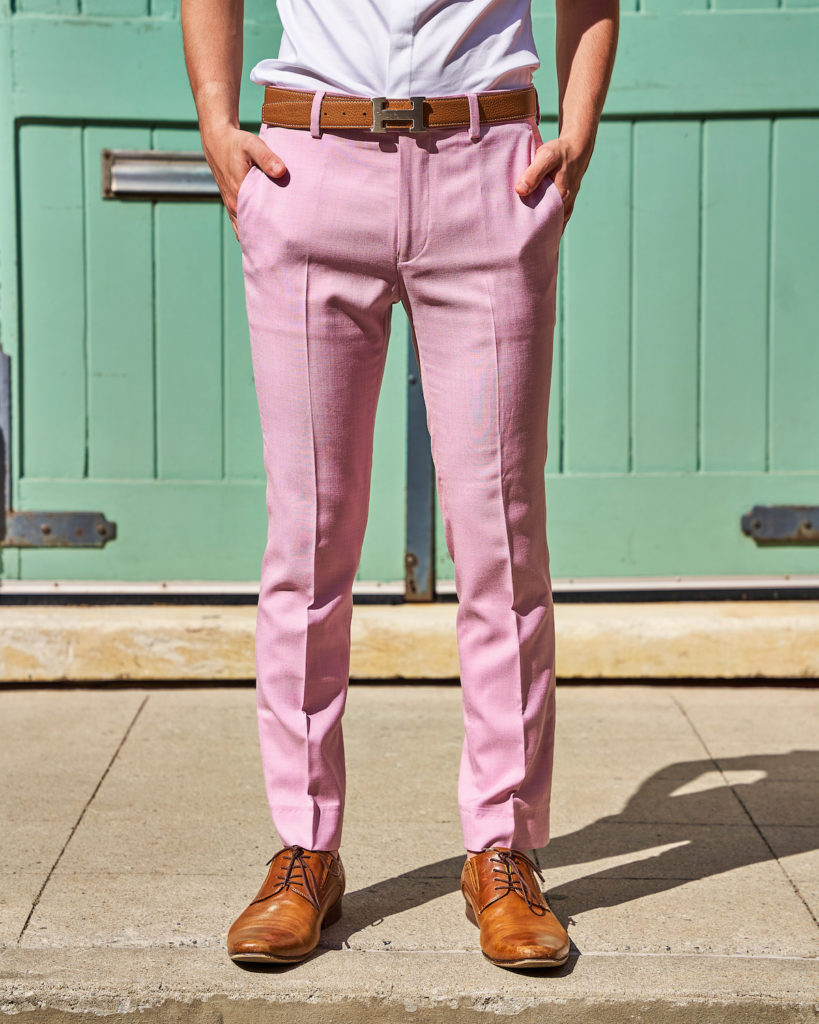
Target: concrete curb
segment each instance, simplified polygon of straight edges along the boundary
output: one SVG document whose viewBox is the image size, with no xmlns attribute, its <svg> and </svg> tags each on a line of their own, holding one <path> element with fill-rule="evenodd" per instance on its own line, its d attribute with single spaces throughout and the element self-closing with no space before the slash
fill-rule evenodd
<svg viewBox="0 0 819 1024">
<path fill-rule="evenodd" d="M 108 1018 L 124 1024 L 131 1021 L 224 1024 L 342 1024 L 404 1024 L 409 1019 L 427 1024 L 507 1017 L 519 1024 L 539 1024 L 557 1018 L 564 1024 L 791 1024 L 814 1021 L 815 963 L 798 958 L 688 956 L 584 955 L 558 971 L 504 971 L 465 951 L 371 953 L 329 949 L 292 968 L 243 970 L 229 962 L 223 950 L 207 949 L 27 950 L 7 949 L 1 954 L 0 1014 L 25 1020 L 33 1013 L 38 1024 L 79 1024 Z"/>
<path fill-rule="evenodd" d="M 819 601 L 780 601 L 558 603 L 555 608 L 558 651 L 557 672 L 561 678 L 596 679 L 694 678 L 711 679 L 819 679 Z M 71 605 L 4 606 L 0 639 L 0 682 L 216 681 L 254 679 L 255 605 Z M 449 679 L 460 675 L 454 622 L 458 606 L 454 601 L 425 604 L 356 604 L 352 624 L 352 679 Z"/>
</svg>

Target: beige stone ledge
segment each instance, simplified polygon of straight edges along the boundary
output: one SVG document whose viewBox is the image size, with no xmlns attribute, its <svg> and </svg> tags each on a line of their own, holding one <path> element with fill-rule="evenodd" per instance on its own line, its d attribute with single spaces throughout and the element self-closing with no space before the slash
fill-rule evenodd
<svg viewBox="0 0 819 1024">
<path fill-rule="evenodd" d="M 819 679 L 819 601 L 767 601 L 560 603 L 556 605 L 557 673 L 562 678 L 638 679 L 642 678 Z M 256 606 L 172 605 L 7 605 L 0 608 L 0 682 L 219 681 L 253 679 Z M 353 614 L 351 676 L 360 679 L 430 679 L 458 677 L 459 665 L 455 631 L 456 602 L 428 604 L 356 605 Z"/>
</svg>

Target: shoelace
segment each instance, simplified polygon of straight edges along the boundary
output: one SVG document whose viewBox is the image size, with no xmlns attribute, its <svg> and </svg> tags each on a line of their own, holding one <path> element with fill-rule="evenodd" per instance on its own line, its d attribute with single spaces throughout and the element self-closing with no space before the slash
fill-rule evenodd
<svg viewBox="0 0 819 1024">
<path fill-rule="evenodd" d="M 288 888 L 293 884 L 301 884 L 305 890 L 304 895 L 317 911 L 321 909 L 317 882 L 312 870 L 307 861 L 305 848 L 295 845 L 286 848 L 282 852 L 290 855 L 289 859 L 283 857 L 280 867 L 284 873 L 277 879 L 279 884 L 276 893 Z M 274 859 L 281 854 L 276 854 L 268 861 L 266 866 L 271 864 Z M 300 878 L 297 874 L 293 872 L 300 872 Z"/>
<path fill-rule="evenodd" d="M 516 893 L 524 898 L 528 906 L 533 912 L 542 916 L 548 912 L 548 907 L 544 906 L 532 892 L 529 881 L 520 870 L 515 858 L 519 858 L 527 863 L 541 880 L 545 881 L 544 877 L 537 865 L 523 853 L 497 849 L 494 856 L 489 858 L 493 865 L 492 871 L 500 885 L 496 884 L 494 888 L 496 892 L 500 890 L 501 896 L 505 895 L 510 892 Z M 502 878 L 496 877 L 499 871 L 505 872 Z"/>
</svg>

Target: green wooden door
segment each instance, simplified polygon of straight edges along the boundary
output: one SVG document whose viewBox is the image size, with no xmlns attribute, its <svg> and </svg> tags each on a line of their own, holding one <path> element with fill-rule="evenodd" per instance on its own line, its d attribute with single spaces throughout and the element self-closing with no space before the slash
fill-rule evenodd
<svg viewBox="0 0 819 1024">
<path fill-rule="evenodd" d="M 819 568 L 819 547 L 759 547 L 740 530 L 740 517 L 756 504 L 819 504 L 819 145 L 819 8 L 757 0 L 640 0 L 623 12 L 620 50 L 596 150 L 562 246 L 559 324 L 547 473 L 553 574 L 559 577 L 584 576 L 815 573 Z M 553 20 L 539 18 L 538 48 L 545 58 L 551 51 Z"/>
<path fill-rule="evenodd" d="M 7 204 L 2 247 L 19 258 L 19 278 L 12 260 L 2 260 L 2 346 L 13 358 L 15 508 L 100 510 L 117 523 L 117 539 L 99 550 L 4 550 L 1 556 L 3 577 L 123 580 L 257 580 L 266 531 L 261 435 L 251 369 L 239 246 L 219 201 L 102 199 L 100 155 L 102 148 L 200 149 L 194 107 L 185 75 L 177 0 L 21 0 L 15 11 L 3 11 L 2 182 Z M 398 316 L 379 414 L 370 525 L 361 570 L 363 578 L 401 579 L 402 573 L 403 456 L 406 338 Z M 247 2 L 246 70 L 278 43 L 279 26 L 273 3 Z M 258 130 L 263 90 L 245 81 L 240 118 L 246 128 Z"/>
<path fill-rule="evenodd" d="M 552 571 L 557 576 L 819 572 L 819 548 L 759 548 L 739 531 L 739 517 L 756 503 L 819 503 L 819 373 L 817 272 L 819 132 L 815 55 L 819 50 L 819 10 L 810 7 L 671 4 L 657 1 L 624 11 L 618 60 L 596 151 L 563 243 L 547 480 Z M 176 0 L 20 0 L 0 13 L 0 180 L 4 205 L 0 243 L 0 344 L 12 359 L 15 508 L 100 510 L 118 523 L 118 538 L 100 550 L 1 550 L 4 579 L 256 580 L 266 529 L 261 447 L 246 328 L 239 247 L 218 202 L 107 200 L 100 196 L 100 151 L 104 148 L 200 148 L 184 66 Z M 359 578 L 397 581 L 403 578 L 407 323 L 396 306 L 378 421 L 370 519 Z M 273 0 L 248 0 L 241 122 L 257 128 L 262 90 L 246 80 L 253 62 L 276 51 L 280 31 Z M 554 20 L 546 4 L 535 3 L 536 34 L 543 65 L 537 77 L 546 138 L 555 125 Z M 454 575 L 438 521 L 438 577 Z"/>
</svg>

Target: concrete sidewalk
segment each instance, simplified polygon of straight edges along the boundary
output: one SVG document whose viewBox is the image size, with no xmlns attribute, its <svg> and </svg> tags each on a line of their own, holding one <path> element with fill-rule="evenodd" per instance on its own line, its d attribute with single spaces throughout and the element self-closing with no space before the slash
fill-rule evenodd
<svg viewBox="0 0 819 1024">
<path fill-rule="evenodd" d="M 813 1021 L 818 984 L 816 908 L 819 904 L 817 789 L 819 768 L 816 691 L 789 687 L 559 686 L 552 843 L 539 853 L 552 906 L 573 937 L 574 957 L 560 971 L 503 971 L 481 958 L 477 931 L 465 918 L 457 881 L 463 860 L 455 797 L 462 728 L 458 686 L 356 684 L 350 689 L 344 727 L 348 759 L 348 803 L 342 851 L 349 879 L 343 918 L 326 931 L 314 957 L 291 968 L 243 969 L 229 962 L 223 947 L 227 927 L 256 891 L 276 847 L 261 782 L 252 687 L 0 690 L 0 761 L 2 765 L 0 856 L 0 1011 L 24 1021 L 299 1022 L 475 1021 L 481 1011 L 517 1021 L 778 1024 Z"/>
</svg>

